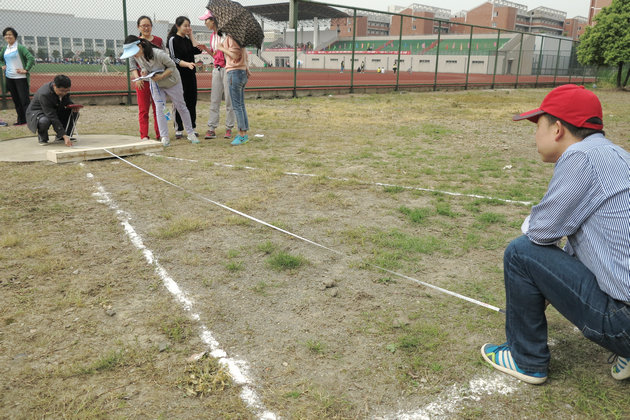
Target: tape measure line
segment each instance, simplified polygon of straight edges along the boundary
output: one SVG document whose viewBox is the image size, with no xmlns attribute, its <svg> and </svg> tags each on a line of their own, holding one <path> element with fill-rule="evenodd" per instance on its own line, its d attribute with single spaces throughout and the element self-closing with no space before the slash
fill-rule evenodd
<svg viewBox="0 0 630 420">
<path fill-rule="evenodd" d="M 199 199 L 215 205 L 228 211 L 285 234 L 305 242 L 346 258 L 350 258 L 349 256 L 341 252 L 276 226 L 220 203 L 203 196 L 195 192 L 188 190 L 138 166 L 108 150 L 104 149 L 109 154 L 146 174 Z M 505 313 L 505 311 L 497 307 L 466 296 L 448 290 L 397 272 L 369 263 L 365 263 L 369 266 L 398 277 L 403 278 L 416 283 L 477 305 L 501 313 Z"/>
</svg>

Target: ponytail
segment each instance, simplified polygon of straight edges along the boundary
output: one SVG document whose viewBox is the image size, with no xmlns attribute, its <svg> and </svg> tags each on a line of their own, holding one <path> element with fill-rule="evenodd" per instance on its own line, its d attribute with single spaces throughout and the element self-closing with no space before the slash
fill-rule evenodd
<svg viewBox="0 0 630 420">
<path fill-rule="evenodd" d="M 180 26 L 186 21 L 190 22 L 190 20 L 185 16 L 180 16 L 176 18 L 175 23 L 171 28 L 167 36 L 167 45 L 169 40 L 169 39 L 174 36 L 177 32 Z"/>
</svg>

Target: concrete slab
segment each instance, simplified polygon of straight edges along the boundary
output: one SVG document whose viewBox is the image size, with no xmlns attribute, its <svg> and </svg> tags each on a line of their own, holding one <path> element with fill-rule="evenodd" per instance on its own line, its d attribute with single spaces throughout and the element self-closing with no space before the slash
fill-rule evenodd
<svg viewBox="0 0 630 420">
<path fill-rule="evenodd" d="M 101 156 L 93 151 L 96 149 L 101 150 L 106 148 L 117 154 L 114 148 L 127 155 L 161 150 L 161 143 L 153 140 L 143 141 L 138 137 L 134 136 L 99 134 L 90 134 L 88 135 L 80 135 L 77 141 L 73 143 L 73 147 L 68 147 L 61 143 L 50 143 L 44 146 L 40 146 L 36 137 L 29 137 L 0 141 L 0 161 L 17 162 L 29 162 L 50 160 L 48 156 L 76 156 L 72 161 L 104 158 L 108 155 Z M 52 161 L 66 162 L 71 160 L 51 158 Z"/>
</svg>

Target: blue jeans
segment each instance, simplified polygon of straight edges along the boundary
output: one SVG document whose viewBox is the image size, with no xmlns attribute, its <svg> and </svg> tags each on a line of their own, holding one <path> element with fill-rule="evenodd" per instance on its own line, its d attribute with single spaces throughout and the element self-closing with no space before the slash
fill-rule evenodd
<svg viewBox="0 0 630 420">
<path fill-rule="evenodd" d="M 585 265 L 556 246 L 542 246 L 534 244 L 524 235 L 510 242 L 504 254 L 504 274 L 506 293 L 506 337 L 514 358 L 519 368 L 529 373 L 538 372 L 546 373 L 550 357 L 550 353 L 547 344 L 547 322 L 545 314 L 545 300 L 549 301 L 562 315 L 579 328 L 585 337 L 614 353 L 623 357 L 630 357 L 630 306 L 622 302 L 613 299 L 600 289 L 595 277 Z"/>
<path fill-rule="evenodd" d="M 247 114 L 245 106 L 244 95 L 244 90 L 248 80 L 247 74 L 245 70 L 234 70 L 227 72 L 229 90 L 232 102 L 232 106 L 237 120 L 238 129 L 242 131 L 249 131 L 249 126 Z"/>
</svg>

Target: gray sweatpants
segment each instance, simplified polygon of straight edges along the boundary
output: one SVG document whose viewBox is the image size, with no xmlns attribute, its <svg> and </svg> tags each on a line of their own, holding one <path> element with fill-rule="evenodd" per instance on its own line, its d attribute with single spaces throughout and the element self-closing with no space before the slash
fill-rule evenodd
<svg viewBox="0 0 630 420">
<path fill-rule="evenodd" d="M 166 115 L 166 95 L 169 96 L 174 107 L 180 115 L 187 134 L 192 134 L 194 131 L 189 111 L 184 100 L 182 84 L 180 83 L 168 88 L 160 88 L 155 81 L 151 81 L 150 84 L 152 97 L 156 107 L 156 116 L 160 133 L 160 137 L 169 137 L 168 126 Z M 171 119 L 175 117 L 172 115 Z"/>
<path fill-rule="evenodd" d="M 214 67 L 212 73 L 212 85 L 210 101 L 210 107 L 208 125 L 213 132 L 219 124 L 220 111 L 220 107 L 223 95 L 225 95 L 226 109 L 226 120 L 225 124 L 227 129 L 233 129 L 235 122 L 235 114 L 232 105 L 225 68 L 218 68 Z"/>
</svg>

